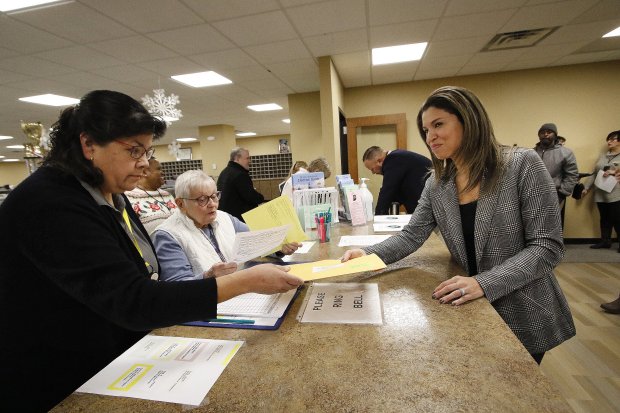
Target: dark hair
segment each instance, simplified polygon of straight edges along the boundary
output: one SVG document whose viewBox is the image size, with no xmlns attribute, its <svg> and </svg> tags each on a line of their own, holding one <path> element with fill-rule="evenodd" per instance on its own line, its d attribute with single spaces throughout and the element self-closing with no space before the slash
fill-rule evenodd
<svg viewBox="0 0 620 413">
<path fill-rule="evenodd" d="M 620 140 L 620 130 L 616 130 L 609 133 L 606 139 L 606 141 L 612 140 L 613 139 Z"/>
<path fill-rule="evenodd" d="M 464 88 L 453 86 L 445 86 L 432 92 L 420 109 L 417 116 L 417 124 L 420 136 L 426 145 L 426 135 L 422 123 L 422 113 L 431 107 L 443 110 L 457 117 L 463 128 L 463 136 L 461 145 L 455 154 L 466 165 L 469 172 L 469 179 L 464 191 L 471 190 L 485 178 L 485 190 L 494 188 L 500 177 L 504 164 L 501 146 L 496 140 L 490 119 L 480 100 L 470 91 Z M 440 160 L 429 149 L 437 181 L 442 179 L 446 180 L 456 174 L 456 167 L 452 159 Z"/>
<path fill-rule="evenodd" d="M 44 164 L 58 168 L 96 187 L 103 183 L 103 173 L 83 156 L 80 134 L 85 132 L 96 144 L 104 146 L 115 139 L 124 138 L 142 134 L 153 134 L 154 140 L 162 137 L 166 130 L 166 122 L 153 116 L 136 100 L 120 92 L 104 90 L 97 90 L 88 93 L 80 100 L 79 104 L 65 109 L 61 113 L 59 118 L 52 126 L 50 130 L 51 149 L 45 159 Z"/>
<path fill-rule="evenodd" d="M 373 159 L 383 153 L 384 151 L 381 147 L 377 146 L 372 146 L 368 148 L 367 148 L 363 155 L 362 160 L 363 161 L 370 160 L 368 159 Z"/>
</svg>

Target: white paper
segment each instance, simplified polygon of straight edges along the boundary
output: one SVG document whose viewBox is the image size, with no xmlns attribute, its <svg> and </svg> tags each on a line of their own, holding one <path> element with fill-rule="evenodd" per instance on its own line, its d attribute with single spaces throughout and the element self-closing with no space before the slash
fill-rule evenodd
<svg viewBox="0 0 620 413">
<path fill-rule="evenodd" d="M 267 294 L 249 293 L 240 295 L 220 303 L 217 306 L 217 314 L 225 316 L 243 316 L 243 318 L 254 317 L 267 317 L 278 318 L 283 316 L 286 309 L 296 293 L 296 288 L 283 293 L 271 294 Z"/>
<path fill-rule="evenodd" d="M 243 341 L 234 341 L 162 336 L 147 335 L 80 387 L 77 392 L 136 398 L 193 405 L 199 405 L 232 358 L 243 344 Z"/>
<path fill-rule="evenodd" d="M 342 247 L 351 246 L 368 246 L 376 244 L 381 242 L 390 237 L 392 235 L 359 235 L 355 236 L 341 236 L 338 246 Z"/>
<path fill-rule="evenodd" d="M 599 170 L 595 179 L 594 185 L 600 189 L 605 191 L 609 193 L 613 191 L 617 183 L 615 176 L 611 175 L 604 177 L 604 171 Z"/>
<path fill-rule="evenodd" d="M 374 283 L 313 283 L 306 296 L 308 297 L 300 321 L 305 322 L 328 323 L 367 324 L 379 325 L 383 324 L 382 310 L 378 284 Z"/>
<path fill-rule="evenodd" d="M 412 215 L 408 214 L 409 215 L 375 215 L 374 218 L 374 222 L 377 223 L 394 223 L 394 222 L 407 224 L 410 220 Z"/>
<path fill-rule="evenodd" d="M 268 254 L 278 249 L 279 246 L 282 245 L 288 231 L 289 225 L 286 225 L 262 230 L 244 232 L 240 232 L 236 234 L 233 249 L 234 262 L 242 263 Z"/>
<path fill-rule="evenodd" d="M 313 247 L 316 242 L 317 241 L 305 241 L 300 243 L 303 245 L 295 251 L 295 254 L 303 254 L 308 253 L 311 248 Z"/>
<path fill-rule="evenodd" d="M 373 229 L 375 233 L 378 232 L 394 232 L 401 231 L 406 224 L 407 223 L 392 222 L 394 223 L 386 223 L 380 222 L 378 223 L 374 223 L 373 225 Z"/>
</svg>

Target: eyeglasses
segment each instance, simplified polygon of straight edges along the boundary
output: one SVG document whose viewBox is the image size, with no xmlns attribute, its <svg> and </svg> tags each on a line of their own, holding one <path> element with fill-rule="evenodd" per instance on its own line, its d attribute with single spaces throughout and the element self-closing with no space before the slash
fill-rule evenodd
<svg viewBox="0 0 620 413">
<path fill-rule="evenodd" d="M 134 146 L 120 140 L 114 139 L 114 141 L 127 147 L 131 157 L 135 159 L 139 159 L 146 155 L 146 160 L 150 160 L 153 155 L 155 151 L 155 147 L 145 148 L 142 146 L 136 145 Z"/>
<path fill-rule="evenodd" d="M 210 196 L 204 195 L 197 198 L 183 198 L 181 199 L 191 200 L 197 202 L 198 205 L 202 207 L 206 206 L 209 202 L 209 201 L 213 201 L 215 203 L 219 202 L 222 193 L 221 191 L 217 191 Z"/>
</svg>

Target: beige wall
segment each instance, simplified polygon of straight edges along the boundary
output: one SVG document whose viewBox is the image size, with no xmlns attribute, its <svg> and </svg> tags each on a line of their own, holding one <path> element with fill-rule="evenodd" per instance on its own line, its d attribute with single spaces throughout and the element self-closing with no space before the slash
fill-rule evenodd
<svg viewBox="0 0 620 413">
<path fill-rule="evenodd" d="M 18 184 L 28 176 L 27 166 L 26 166 L 25 162 L 0 162 L 0 185 L 6 185 L 4 184 L 14 185 Z"/>
<path fill-rule="evenodd" d="M 428 152 L 418 134 L 415 119 L 419 108 L 428 94 L 436 88 L 445 85 L 456 85 L 468 88 L 475 92 L 483 102 L 493 122 L 497 139 L 504 144 L 531 147 L 538 141 L 537 131 L 541 124 L 548 122 L 556 122 L 559 134 L 567 138 L 567 146 L 574 151 L 581 172 L 591 171 L 598 155 L 605 149 L 605 137 L 610 131 L 619 129 L 617 96 L 620 89 L 620 77 L 618 73 L 618 61 L 589 64 L 432 80 L 380 86 L 345 89 L 345 109 L 347 117 L 352 117 L 405 112 L 408 120 L 408 148 L 428 156 Z M 565 237 L 570 238 L 595 238 L 599 236 L 598 215 L 591 196 L 581 201 L 568 200 L 565 223 Z"/>
<path fill-rule="evenodd" d="M 270 136 L 260 136 L 244 138 L 236 138 L 236 145 L 248 149 L 251 156 L 277 154 L 279 153 L 279 139 L 287 139 L 289 142 L 289 147 L 292 148 L 290 135 L 272 135 Z"/>
<path fill-rule="evenodd" d="M 319 92 L 313 92 L 311 93 L 305 93 L 289 95 L 288 99 L 289 109 L 289 116 L 291 120 L 291 149 L 293 156 L 293 161 L 302 160 L 308 162 L 322 155 L 322 131 L 321 108 L 320 96 Z"/>
</svg>

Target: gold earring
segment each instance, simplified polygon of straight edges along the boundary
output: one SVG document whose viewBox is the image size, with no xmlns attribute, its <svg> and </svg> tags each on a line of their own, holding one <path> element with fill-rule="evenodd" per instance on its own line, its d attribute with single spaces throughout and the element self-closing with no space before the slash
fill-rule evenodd
<svg viewBox="0 0 620 413">
<path fill-rule="evenodd" d="M 94 161 L 94 156 L 92 155 L 91 154 L 90 161 Z"/>
</svg>

